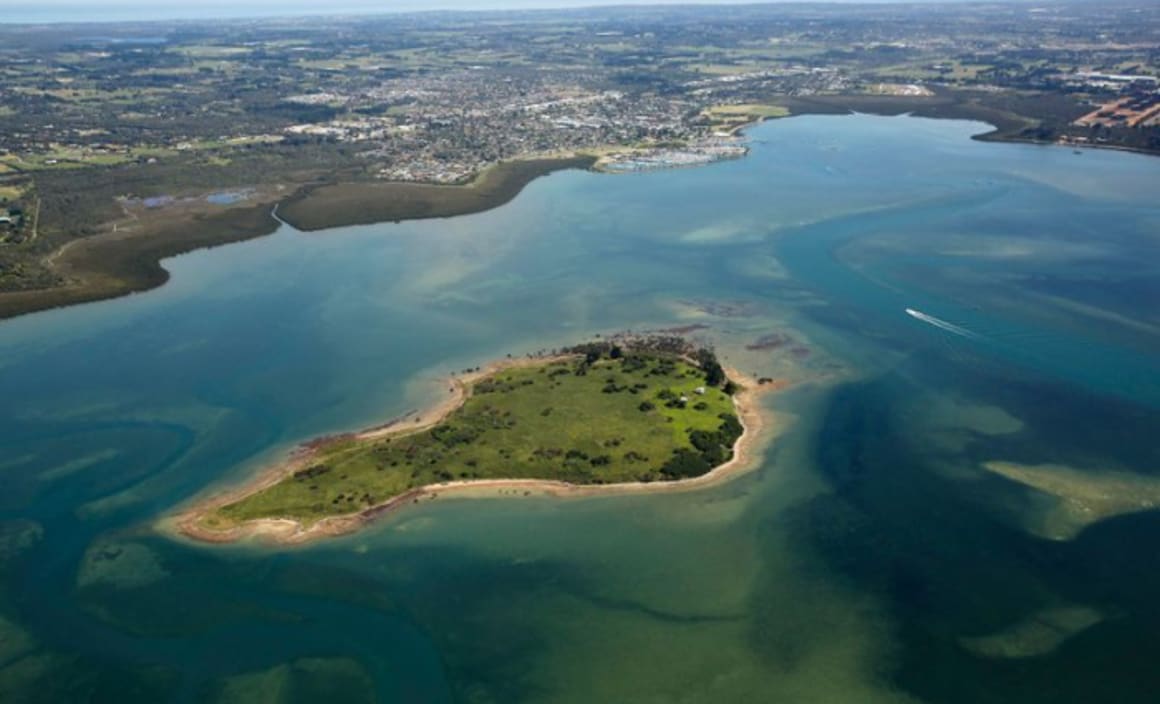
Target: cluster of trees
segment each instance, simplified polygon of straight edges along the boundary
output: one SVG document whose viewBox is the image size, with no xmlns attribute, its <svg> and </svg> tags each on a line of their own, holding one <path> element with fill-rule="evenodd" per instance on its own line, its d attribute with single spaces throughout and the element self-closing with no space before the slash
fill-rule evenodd
<svg viewBox="0 0 1160 704">
<path fill-rule="evenodd" d="M 342 503 L 353 503 L 357 502 L 368 506 L 375 503 L 375 497 L 368 492 L 364 491 L 361 495 L 355 492 L 348 493 L 341 493 L 334 497 L 331 502 L 334 506 Z"/>
<path fill-rule="evenodd" d="M 686 399 L 670 389 L 665 389 L 658 393 L 658 399 L 665 402 L 665 406 L 668 408 L 684 408 L 687 404 L 687 399 Z"/>
<path fill-rule="evenodd" d="M 448 425 L 438 426 L 431 431 L 432 438 L 440 443 L 447 449 L 451 449 L 458 445 L 468 445 L 475 441 L 480 435 L 480 431 L 474 428 L 463 426 Z"/>
<path fill-rule="evenodd" d="M 651 371 L 651 375 L 666 376 L 676 368 L 676 357 L 690 357 L 705 375 L 707 386 L 721 388 L 731 395 L 738 390 L 737 385 L 730 381 L 714 350 L 708 347 L 695 348 L 689 341 L 677 336 L 649 336 L 631 340 L 622 344 L 606 340 L 586 343 L 563 349 L 564 353 L 583 354 L 585 358 L 578 366 L 576 373 L 583 376 L 593 364 L 604 358 L 621 360 L 623 372 L 630 373 L 646 368 L 649 363 L 641 354 L 653 354 L 662 355 L 656 368 Z"/>
<path fill-rule="evenodd" d="M 723 368 L 716 356 L 715 352 L 708 348 L 700 348 L 696 354 L 696 359 L 700 368 L 706 375 L 706 382 L 709 386 L 718 387 L 728 381 Z"/>
<path fill-rule="evenodd" d="M 477 394 L 499 393 L 507 393 L 515 390 L 520 387 L 533 385 L 535 383 L 533 379 L 523 379 L 518 384 L 510 379 L 493 378 L 479 381 L 473 387 L 473 392 Z"/>
<path fill-rule="evenodd" d="M 726 394 L 732 396 L 741 388 L 734 382 L 729 380 L 714 351 L 710 348 L 702 348 L 697 351 L 696 358 L 701 369 L 706 375 L 707 386 L 720 387 Z"/>
<path fill-rule="evenodd" d="M 743 432 L 743 428 L 738 418 L 732 414 L 724 413 L 719 416 L 722 422 L 716 431 L 690 430 L 690 441 L 693 447 L 677 449 L 673 455 L 661 468 L 661 472 L 667 479 L 680 479 L 703 475 L 728 460 L 732 454 L 732 447 Z"/>
<path fill-rule="evenodd" d="M 695 350 L 692 344 L 683 337 L 666 335 L 649 335 L 615 342 L 603 340 L 584 343 L 560 349 L 563 354 L 581 354 L 594 361 L 604 357 L 612 359 L 619 359 L 630 353 L 661 354 L 676 356 L 692 355 Z"/>
<path fill-rule="evenodd" d="M 673 480 L 694 477 L 704 475 L 712 469 L 712 465 L 693 449 L 682 448 L 675 451 L 673 455 L 662 467 L 660 472 L 667 478 Z"/>
<path fill-rule="evenodd" d="M 565 454 L 565 462 L 578 463 L 587 463 L 593 467 L 604 466 L 610 465 L 612 460 L 611 456 L 607 454 L 603 454 L 590 456 L 589 454 L 579 449 L 574 448 L 568 450 Z"/>
<path fill-rule="evenodd" d="M 317 464 L 294 473 L 293 478 L 298 481 L 302 481 L 315 478 L 331 471 L 332 468 L 324 464 Z"/>
<path fill-rule="evenodd" d="M 631 387 L 627 385 L 617 385 L 614 377 L 609 377 L 606 381 L 605 385 L 601 391 L 606 394 L 617 393 L 627 391 L 631 394 L 636 395 L 643 391 L 649 389 L 648 384 L 642 383 L 633 384 Z"/>
</svg>

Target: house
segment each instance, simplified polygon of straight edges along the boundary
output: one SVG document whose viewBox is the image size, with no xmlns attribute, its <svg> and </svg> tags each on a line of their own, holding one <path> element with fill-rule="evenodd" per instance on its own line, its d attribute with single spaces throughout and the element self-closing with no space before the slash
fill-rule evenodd
<svg viewBox="0 0 1160 704">
<path fill-rule="evenodd" d="M 0 210 L 0 225 L 12 229 L 19 229 L 23 222 L 23 211 L 19 209 L 13 208 L 12 209 Z"/>
</svg>

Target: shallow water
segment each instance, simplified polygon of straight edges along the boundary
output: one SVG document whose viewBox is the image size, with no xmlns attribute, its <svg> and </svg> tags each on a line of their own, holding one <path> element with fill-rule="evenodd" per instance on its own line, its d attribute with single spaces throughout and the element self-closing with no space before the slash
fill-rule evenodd
<svg viewBox="0 0 1160 704">
<path fill-rule="evenodd" d="M 0 697 L 5 701 L 396 701 L 534 702 L 913 701 L 1153 701 L 1160 682 L 1148 656 L 1160 642 L 1159 515 L 1143 511 L 1094 522 L 1066 541 L 1035 532 L 1058 500 L 982 469 L 991 460 L 1160 477 L 1160 257 L 1159 160 L 1134 155 L 973 142 L 977 123 L 857 116 L 794 118 L 757 127 L 751 157 L 698 169 L 616 176 L 571 172 L 540 179 L 508 206 L 470 217 L 302 234 L 285 228 L 272 237 L 171 259 L 172 282 L 147 294 L 0 323 Z M 777 430 L 756 470 L 722 487 L 689 493 L 558 501 L 543 498 L 445 499 L 406 510 L 356 536 L 289 550 L 188 545 L 159 534 L 155 522 L 199 492 L 243 478 L 309 436 L 374 424 L 433 399 L 443 372 L 615 332 L 690 326 L 743 370 L 798 382 L 769 402 Z M 908 307 L 950 326 L 906 314 Z"/>
</svg>

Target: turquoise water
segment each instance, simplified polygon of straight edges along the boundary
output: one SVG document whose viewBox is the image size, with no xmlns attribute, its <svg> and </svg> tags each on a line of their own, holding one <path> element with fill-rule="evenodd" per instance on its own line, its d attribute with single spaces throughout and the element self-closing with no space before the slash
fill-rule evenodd
<svg viewBox="0 0 1160 704">
<path fill-rule="evenodd" d="M 145 294 L 0 323 L 0 699 L 6 701 L 801 702 L 1153 701 L 1160 682 L 1149 656 L 1160 643 L 1160 513 L 1138 511 L 1080 523 L 1052 496 L 986 471 L 987 461 L 1063 468 L 1081 477 L 1133 476 L 1149 492 L 1160 479 L 1160 242 L 1159 161 L 1137 155 L 972 142 L 977 123 L 855 116 L 794 118 L 755 128 L 751 157 L 698 169 L 616 176 L 568 171 L 537 181 L 507 207 L 469 217 L 302 234 L 287 228 L 268 238 L 175 258 L 169 285 Z M 172 540 L 157 523 L 197 493 L 237 482 L 313 435 L 371 425 L 435 399 L 446 371 L 613 332 L 692 326 L 742 370 L 791 380 L 795 387 L 768 400 L 772 431 L 755 470 L 717 489 L 655 496 L 442 500 L 398 514 L 362 533 L 304 548 L 208 547 Z M 907 314 L 907 307 L 939 320 L 943 328 Z"/>
</svg>

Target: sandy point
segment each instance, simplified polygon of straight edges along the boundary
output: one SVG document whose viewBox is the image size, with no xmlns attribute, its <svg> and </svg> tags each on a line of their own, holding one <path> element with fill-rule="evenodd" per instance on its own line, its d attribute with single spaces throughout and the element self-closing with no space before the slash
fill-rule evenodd
<svg viewBox="0 0 1160 704">
<path fill-rule="evenodd" d="M 447 379 L 449 397 L 425 411 L 409 413 L 384 424 L 355 433 L 324 437 L 301 444 L 285 461 L 271 467 L 250 482 L 197 501 L 186 510 L 160 521 L 156 528 L 165 533 L 202 542 L 219 544 L 252 541 L 282 545 L 300 545 L 324 538 L 345 535 L 410 506 L 445 498 L 509 498 L 515 496 L 544 496 L 564 498 L 694 491 L 722 484 L 756 467 L 764 450 L 780 430 L 772 415 L 762 406 L 761 397 L 788 387 L 785 381 L 761 382 L 732 368 L 726 368 L 727 376 L 742 388 L 732 397 L 743 432 L 734 445 L 731 459 L 703 475 L 682 480 L 591 485 L 580 485 L 554 480 L 514 479 L 490 479 L 453 481 L 422 486 L 355 513 L 325 518 L 310 525 L 288 518 L 256 519 L 226 528 L 207 527 L 203 520 L 213 511 L 273 485 L 313 463 L 319 450 L 335 440 L 370 439 L 420 432 L 439 423 L 464 404 L 475 382 L 504 370 L 571 360 L 575 355 L 502 360 Z"/>
</svg>

